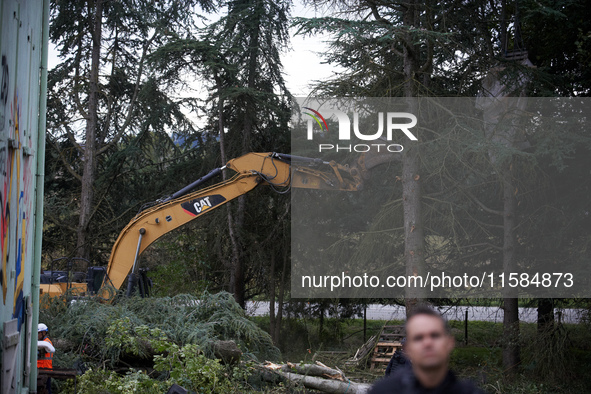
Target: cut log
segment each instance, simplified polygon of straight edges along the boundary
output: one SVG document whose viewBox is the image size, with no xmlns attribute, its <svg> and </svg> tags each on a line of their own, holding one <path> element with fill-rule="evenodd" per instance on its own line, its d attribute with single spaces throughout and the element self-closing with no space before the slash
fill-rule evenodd
<svg viewBox="0 0 591 394">
<path fill-rule="evenodd" d="M 341 394 L 346 392 L 356 394 L 364 394 L 369 392 L 371 385 L 369 384 L 350 382 L 352 381 L 346 382 L 335 380 L 331 380 L 313 376 L 306 376 L 298 374 L 286 372 L 281 372 L 289 381 L 297 384 L 301 384 L 306 388 L 318 390 L 327 393 Z"/>
<path fill-rule="evenodd" d="M 49 377 L 62 380 L 69 379 L 75 379 L 78 374 L 77 370 L 73 369 L 57 369 L 59 368 L 52 369 L 48 369 L 38 368 L 38 377 L 42 377 L 46 378 Z"/>
<path fill-rule="evenodd" d="M 344 381 L 348 380 L 340 371 L 328 367 L 323 365 L 314 364 L 310 364 L 288 363 L 289 364 L 282 365 L 280 370 L 283 372 L 295 373 L 303 375 L 311 376 L 322 377 Z"/>
<path fill-rule="evenodd" d="M 296 385 L 302 385 L 307 388 L 329 393 L 340 394 L 344 393 L 359 394 L 364 394 L 369 392 L 371 385 L 369 384 L 327 379 L 324 379 L 320 377 L 301 375 L 296 373 L 286 372 L 279 370 L 273 371 L 267 370 L 262 373 L 263 380 L 273 382 L 277 382 L 278 376 Z"/>
</svg>

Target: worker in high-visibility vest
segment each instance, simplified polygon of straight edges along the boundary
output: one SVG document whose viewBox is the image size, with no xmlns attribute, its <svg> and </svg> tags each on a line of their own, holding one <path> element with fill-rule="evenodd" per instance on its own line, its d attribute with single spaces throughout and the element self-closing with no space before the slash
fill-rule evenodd
<svg viewBox="0 0 591 394">
<path fill-rule="evenodd" d="M 48 328 L 45 324 L 41 323 L 38 326 L 38 358 L 37 365 L 38 369 L 53 369 L 52 360 L 55 349 L 51 341 L 47 336 Z M 48 377 L 45 383 L 45 386 L 48 393 L 51 394 L 51 378 Z"/>
</svg>

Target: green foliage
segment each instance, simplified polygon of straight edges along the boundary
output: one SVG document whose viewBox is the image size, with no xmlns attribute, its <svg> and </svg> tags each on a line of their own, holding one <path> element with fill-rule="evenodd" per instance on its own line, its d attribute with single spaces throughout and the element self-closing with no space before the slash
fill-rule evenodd
<svg viewBox="0 0 591 394">
<path fill-rule="evenodd" d="M 182 346 L 168 340 L 163 331 L 157 328 L 151 329 L 144 325 L 133 327 L 130 318 L 124 317 L 113 321 L 107 330 L 105 345 L 141 357 L 145 357 L 149 348 L 153 353 L 154 370 L 164 374 L 156 378 L 149 376 L 145 371 L 131 369 L 124 376 L 105 369 L 89 369 L 80 379 L 80 392 L 84 394 L 90 394 L 106 392 L 116 394 L 141 393 L 162 393 L 173 384 L 177 384 L 187 389 L 200 393 L 226 393 L 234 391 L 238 383 L 244 382 L 249 374 L 250 365 L 230 369 L 223 366 L 218 361 L 206 357 L 200 347 L 195 344 L 186 344 Z"/>
<path fill-rule="evenodd" d="M 590 67 L 591 61 L 589 41 L 589 32 L 591 28 L 591 11 L 586 3 L 567 0 L 544 0 L 540 1 L 523 1 L 523 24 L 522 33 L 531 60 L 537 67 L 533 84 L 533 88 L 537 96 L 588 96 L 591 89 L 591 76 Z"/>
<path fill-rule="evenodd" d="M 131 321 L 127 316 L 119 319 L 114 320 L 107 329 L 107 335 L 105 343 L 108 347 L 120 349 L 124 353 L 129 353 L 138 356 L 143 357 L 147 356 L 148 347 L 153 349 L 157 352 L 162 352 L 167 351 L 168 339 L 162 330 L 158 328 L 151 329 L 145 325 L 133 327 Z"/>
<path fill-rule="evenodd" d="M 203 355 L 198 346 L 190 344 L 180 347 L 174 343 L 165 348 L 165 356 L 155 355 L 155 370 L 169 372 L 170 377 L 168 381 L 169 385 L 175 383 L 200 393 L 213 392 L 211 393 L 224 392 L 231 392 L 233 387 L 226 370 L 219 362 L 209 359 Z"/>
<path fill-rule="evenodd" d="M 249 320 L 230 294 L 224 292 L 216 294 L 205 293 L 200 297 L 181 295 L 173 297 L 143 299 L 139 298 L 122 299 L 115 305 L 105 305 L 91 300 L 75 302 L 56 316 L 50 314 L 55 308 L 43 309 L 40 314 L 40 319 L 50 327 L 50 338 L 57 340 L 65 340 L 68 346 L 60 350 L 72 353 L 91 363 L 104 363 L 114 367 L 123 359 L 130 357 L 135 360 L 151 360 L 151 355 L 163 351 L 162 344 L 170 342 L 181 348 L 189 344 L 197 345 L 205 356 L 213 358 L 214 352 L 214 343 L 218 340 L 234 340 L 246 355 L 268 359 L 276 359 L 280 357 L 278 349 L 274 346 L 269 335 Z"/>
<path fill-rule="evenodd" d="M 232 388 L 232 384 L 229 380 L 226 370 L 217 360 L 212 360 L 204 356 L 199 346 L 192 344 L 181 346 L 167 340 L 166 335 L 159 329 L 150 329 L 144 325 L 133 328 L 129 318 L 122 318 L 114 321 L 107 330 L 106 346 L 119 348 L 123 351 L 139 356 L 145 356 L 146 347 L 152 349 L 156 353 L 153 358 L 154 362 L 154 370 L 163 372 L 169 377 L 165 382 L 153 380 L 141 371 L 131 371 L 122 377 L 105 371 L 89 371 L 84 375 L 90 375 L 88 379 L 95 385 L 94 374 L 101 375 L 101 373 L 109 375 L 104 380 L 107 389 L 117 388 L 118 392 L 125 393 L 130 392 L 157 391 L 176 383 L 186 388 L 200 392 L 229 392 Z"/>
<path fill-rule="evenodd" d="M 78 393 L 83 394 L 133 394 L 137 393 L 156 394 L 160 394 L 167 391 L 168 387 L 167 382 L 155 380 L 151 378 L 143 371 L 138 371 L 132 370 L 124 375 L 119 375 L 115 372 L 103 369 L 90 369 L 78 378 Z"/>
<path fill-rule="evenodd" d="M 501 349 L 497 347 L 496 348 L 474 347 L 455 348 L 451 355 L 450 364 L 452 370 L 462 370 L 471 369 L 482 370 L 488 367 L 499 368 L 501 364 Z"/>
<path fill-rule="evenodd" d="M 160 394 L 166 392 L 171 385 L 177 384 L 188 390 L 198 393 L 239 393 L 247 391 L 239 384 L 245 381 L 245 377 L 251 373 L 248 366 L 239 368 L 237 367 L 230 371 L 218 362 L 204 356 L 195 345 L 188 345 L 177 349 L 174 345 L 169 348 L 167 356 L 155 356 L 155 371 L 165 371 L 169 377 L 164 380 L 149 376 L 145 371 L 133 369 L 122 375 L 105 369 L 90 369 L 78 378 L 78 393 L 83 394 Z"/>
<path fill-rule="evenodd" d="M 184 227 L 182 231 L 165 235 L 159 242 L 156 248 L 143 259 L 143 263 L 150 266 L 150 277 L 153 281 L 152 293 L 156 296 L 173 296 L 179 294 L 199 294 L 206 290 L 211 291 L 219 290 L 222 286 L 217 286 L 219 273 L 215 272 L 213 264 L 207 258 L 207 226 L 204 230 L 202 225 L 192 223 Z"/>
<path fill-rule="evenodd" d="M 523 340 L 524 346 L 524 369 L 531 371 L 539 375 L 553 380 L 569 376 L 572 377 L 574 373 L 574 359 L 572 356 L 572 344 L 567 331 L 563 325 L 553 325 L 542 331 L 529 336 L 525 334 Z"/>
</svg>

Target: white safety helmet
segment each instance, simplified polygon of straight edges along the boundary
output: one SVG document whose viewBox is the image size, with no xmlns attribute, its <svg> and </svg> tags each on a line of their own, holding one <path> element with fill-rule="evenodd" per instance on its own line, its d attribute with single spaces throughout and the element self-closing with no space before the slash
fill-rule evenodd
<svg viewBox="0 0 591 394">
<path fill-rule="evenodd" d="M 47 331 L 48 331 L 48 327 L 45 324 L 41 323 L 39 324 L 38 325 L 38 332 Z"/>
</svg>

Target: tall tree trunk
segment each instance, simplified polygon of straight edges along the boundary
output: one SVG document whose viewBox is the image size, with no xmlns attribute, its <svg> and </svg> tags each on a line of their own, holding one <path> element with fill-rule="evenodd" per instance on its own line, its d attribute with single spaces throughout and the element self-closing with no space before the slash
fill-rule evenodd
<svg viewBox="0 0 591 394">
<path fill-rule="evenodd" d="M 94 19 L 91 26 L 93 41 L 92 46 L 90 76 L 89 81 L 88 114 L 86 121 L 84 152 L 84 162 L 81 186 L 80 210 L 79 223 L 77 229 L 77 254 L 81 257 L 89 259 L 91 254 L 89 238 L 89 224 L 92 216 L 94 197 L 94 193 L 93 184 L 95 180 L 96 168 L 96 154 L 99 147 L 97 146 L 98 120 L 98 95 L 99 91 L 98 82 L 100 63 L 100 54 L 102 34 L 102 25 L 103 5 L 102 0 L 97 0 L 95 4 L 95 10 Z"/>
<path fill-rule="evenodd" d="M 230 276 L 230 286 L 236 302 L 243 308 L 245 308 L 245 287 L 243 255 L 241 246 L 241 242 L 239 232 L 242 228 L 244 213 L 244 196 L 238 197 L 238 210 L 236 213 L 237 218 L 233 221 L 231 209 L 228 209 L 228 219 L 230 236 L 232 244 L 232 270 Z"/>
<path fill-rule="evenodd" d="M 319 304 L 319 319 L 318 336 L 322 342 L 324 326 L 325 310 L 324 303 L 323 305 L 321 301 Z"/>
<path fill-rule="evenodd" d="M 274 343 L 278 345 L 280 341 L 281 335 L 280 336 L 281 331 L 283 312 L 283 304 L 284 300 L 285 290 L 287 271 L 287 265 L 289 258 L 288 249 L 284 248 L 282 269 L 281 278 L 279 289 L 277 314 L 275 322 L 275 329 L 273 339 Z"/>
<path fill-rule="evenodd" d="M 517 211 L 516 190 L 513 174 L 513 157 L 503 162 L 494 151 L 489 150 L 489 157 L 493 165 L 499 164 L 498 174 L 503 194 L 503 208 L 501 212 L 503 219 L 503 242 L 502 252 L 503 270 L 506 280 L 509 280 L 510 274 L 518 272 L 515 257 L 516 238 L 515 231 Z M 518 298 L 518 289 L 507 285 L 503 290 L 504 326 L 503 366 L 506 374 L 510 376 L 515 373 L 520 361 Z M 506 103 L 500 104 L 501 100 L 483 100 L 485 134 L 491 143 L 502 144 L 508 149 L 516 149 L 519 145 L 520 126 L 517 118 L 512 119 L 516 122 L 508 126 L 497 127 L 501 118 L 508 115 Z M 525 89 L 527 77 L 521 74 L 520 79 L 511 81 L 503 80 L 500 72 L 502 68 L 491 69 L 482 83 L 484 96 L 499 98 L 505 98 L 515 94 L 516 89 L 520 89 L 520 100 L 510 104 L 514 113 L 525 110 L 527 96 Z M 527 58 L 520 64 L 531 67 L 531 62 Z"/>
<path fill-rule="evenodd" d="M 537 312 L 538 316 L 537 321 L 537 328 L 539 334 L 544 334 L 552 331 L 554 324 L 554 310 L 553 299 L 549 298 L 539 298 L 538 301 L 538 305 Z"/>
<path fill-rule="evenodd" d="M 273 249 L 271 254 L 269 276 L 269 319 L 270 317 L 269 333 L 275 345 L 277 345 L 274 335 L 275 331 L 276 320 L 275 311 L 275 300 L 276 296 L 275 291 L 276 287 L 275 272 L 275 254 Z"/>
<path fill-rule="evenodd" d="M 231 277 L 231 286 L 236 302 L 244 308 L 245 304 L 245 285 L 244 262 L 244 254 L 241 245 L 240 231 L 243 229 L 244 223 L 246 199 L 244 195 L 237 198 L 237 207 L 236 218 L 233 225 L 234 229 L 235 243 L 233 244 L 234 252 L 234 265 Z M 256 76 L 259 71 L 258 66 L 260 23 L 252 27 L 249 42 L 250 48 L 248 60 L 247 79 L 247 86 L 249 90 L 249 96 L 256 87 Z M 244 118 L 242 149 L 242 154 L 246 154 L 251 150 L 250 141 L 255 121 L 256 111 L 252 97 L 247 96 Z M 253 12 L 262 12 L 262 10 L 258 9 Z"/>
<path fill-rule="evenodd" d="M 223 86 L 222 81 L 217 72 L 214 72 L 214 79 L 216 82 L 216 87 L 219 95 L 217 108 L 218 114 L 218 126 L 220 146 L 220 151 L 222 166 L 227 163 L 227 158 L 225 150 L 225 145 L 224 116 L 223 111 L 224 101 L 222 97 L 222 92 Z M 222 173 L 223 180 L 226 180 L 227 175 L 225 168 Z"/>
<path fill-rule="evenodd" d="M 240 251 L 236 233 L 235 223 L 234 223 L 231 204 L 226 204 L 228 228 L 232 252 L 229 268 L 230 274 L 230 279 L 228 285 L 228 290 L 234 294 L 235 294 L 235 272 L 234 268 L 240 259 Z M 226 153 L 225 142 L 224 118 L 223 111 L 224 102 L 222 98 L 222 88 L 223 88 L 221 79 L 215 71 L 214 73 L 214 77 L 219 94 L 218 103 L 218 128 L 220 137 L 220 153 L 222 165 L 226 164 L 228 160 Z M 222 172 L 222 178 L 225 182 L 227 178 L 227 171 L 225 168 Z M 241 305 L 244 309 L 244 301 Z M 238 300 L 235 296 L 236 302 Z"/>
<path fill-rule="evenodd" d="M 423 276 L 425 269 L 424 248 L 425 250 L 423 224 L 421 212 L 420 159 L 418 146 L 406 145 L 402 161 L 402 185 L 405 243 L 405 261 L 407 277 L 415 275 Z M 403 65 L 405 78 L 404 97 L 413 98 L 418 95 L 417 82 L 415 78 L 419 70 L 419 55 L 420 47 L 415 44 L 411 46 L 405 44 L 403 55 Z M 419 26 L 419 11 L 415 0 L 411 0 L 405 5 L 406 9 L 403 18 L 403 23 L 406 27 Z M 407 314 L 424 298 L 424 290 L 418 287 L 408 286 L 406 292 L 405 302 Z M 417 114 L 412 98 L 409 102 L 409 112 Z M 408 33 L 405 41 L 409 43 L 413 41 Z"/>
<path fill-rule="evenodd" d="M 515 228 L 516 208 L 515 187 L 513 183 L 512 172 L 512 164 L 511 161 L 505 166 L 501 175 L 503 179 L 503 201 L 504 205 L 503 210 L 503 268 L 506 279 L 511 272 L 516 272 L 515 268 L 516 266 L 514 257 L 515 239 Z M 520 362 L 519 329 L 518 300 L 515 293 L 515 289 L 508 287 L 505 293 L 503 301 L 504 310 L 503 331 L 505 342 L 503 349 L 503 368 L 507 375 L 512 375 L 516 372 L 516 368 Z"/>
<path fill-rule="evenodd" d="M 424 235 L 422 218 L 421 213 L 421 192 L 418 147 L 413 147 L 405 150 L 406 152 L 403 158 L 402 187 L 404 220 L 406 276 L 424 276 L 425 272 L 424 245 Z M 405 304 L 408 315 L 416 305 L 422 302 L 425 297 L 423 289 L 413 286 L 409 286 L 406 291 Z"/>
</svg>

